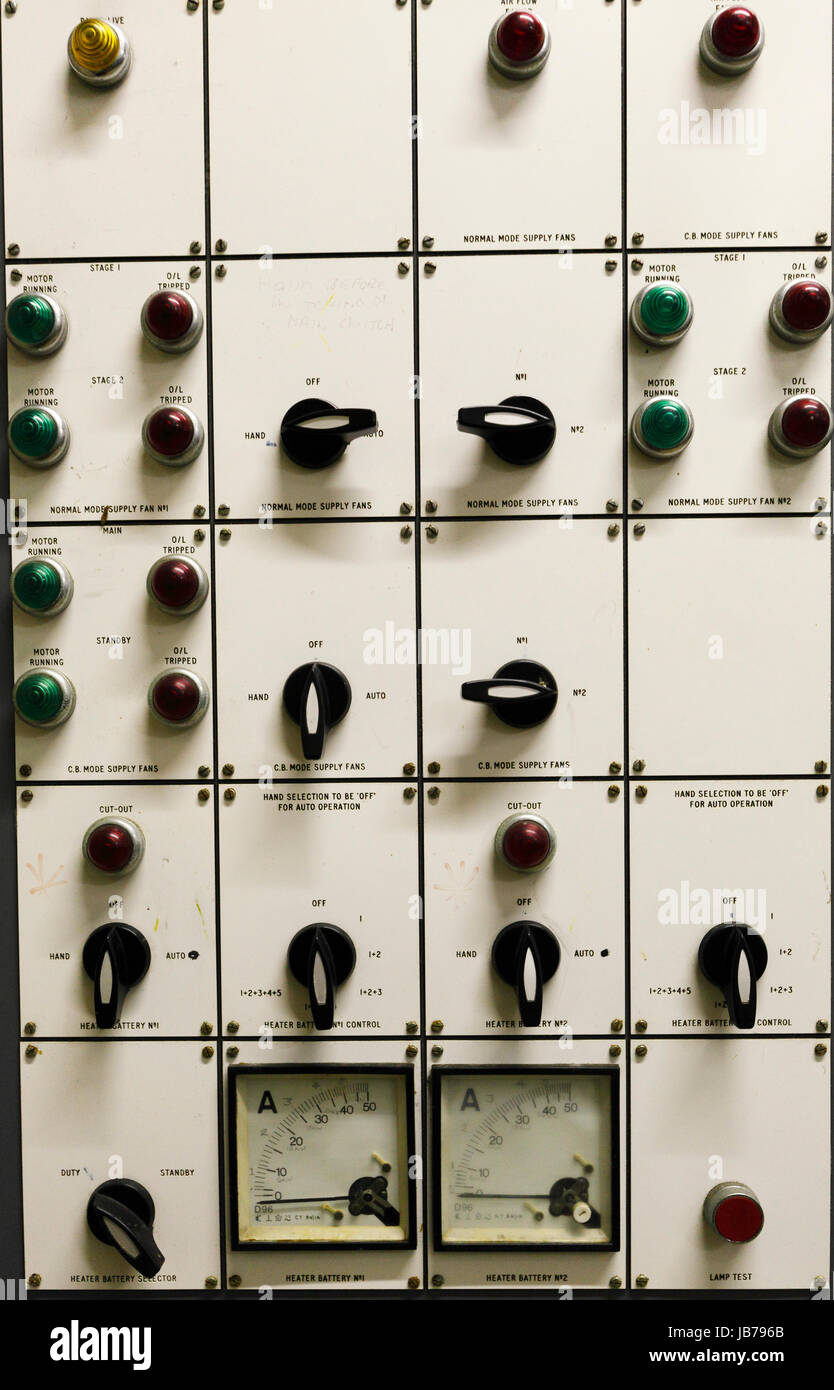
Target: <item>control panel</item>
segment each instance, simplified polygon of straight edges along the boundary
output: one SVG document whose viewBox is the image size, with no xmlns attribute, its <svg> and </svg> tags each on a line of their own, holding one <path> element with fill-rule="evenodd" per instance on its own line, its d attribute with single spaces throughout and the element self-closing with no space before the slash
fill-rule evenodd
<svg viewBox="0 0 834 1390">
<path fill-rule="evenodd" d="M 26 1293 L 288 1299 L 336 1292 L 435 1301 L 450 1293 L 565 1298 L 830 1297 L 831 1009 L 831 8 L 827 0 L 528 0 L 126 0 L 120 14 L 81 15 L 70 0 L 16 0 L 1 11 L 7 424 L 6 797 L 17 823 L 3 843 L 7 1041 L 4 1069 L 20 1079 L 6 1147 L 22 1168 L 21 1275 Z"/>
</svg>

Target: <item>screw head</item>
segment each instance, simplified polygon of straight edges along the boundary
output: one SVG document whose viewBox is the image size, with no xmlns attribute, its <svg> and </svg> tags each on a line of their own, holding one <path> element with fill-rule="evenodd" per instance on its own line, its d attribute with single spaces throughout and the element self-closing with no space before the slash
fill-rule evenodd
<svg viewBox="0 0 834 1390">
<path fill-rule="evenodd" d="M 643 267 L 644 262 L 638 258 L 634 258 L 631 263 L 632 270 L 636 272 L 640 271 Z"/>
<path fill-rule="evenodd" d="M 240 1050 L 237 1045 L 232 1045 L 226 1048 L 226 1056 L 229 1058 L 234 1058 L 238 1056 Z"/>
<path fill-rule="evenodd" d="M 217 1277 L 213 1275 L 208 1275 L 204 1281 L 204 1286 L 209 1289 L 217 1288 L 218 1281 Z"/>
<path fill-rule="evenodd" d="M 15 268 L 10 272 L 10 278 L 13 283 L 18 283 L 23 277 L 23 273 L 19 269 Z"/>
<path fill-rule="evenodd" d="M 648 1052 L 648 1047 L 644 1044 L 639 1044 L 635 1049 L 635 1053 L 636 1057 L 640 1058 L 644 1058 Z"/>
<path fill-rule="evenodd" d="M 230 1034 L 236 1034 L 239 1030 L 240 1026 L 238 1020 L 230 1020 L 227 1024 L 226 1032 Z"/>
<path fill-rule="evenodd" d="M 443 1031 L 444 1025 L 443 1021 L 438 1019 L 439 1020 L 433 1020 L 431 1024 L 431 1031 L 434 1033 L 439 1033 Z"/>
<path fill-rule="evenodd" d="M 32 790 L 26 787 L 21 793 L 21 801 L 28 804 L 33 800 L 34 794 Z"/>
<path fill-rule="evenodd" d="M 649 1276 L 640 1273 L 636 1278 L 636 1285 L 640 1288 L 645 1288 L 649 1283 Z"/>
<path fill-rule="evenodd" d="M 412 1043 L 407 1045 L 405 1052 L 407 1057 L 414 1057 L 418 1055 L 419 1049 L 417 1045 Z"/>
<path fill-rule="evenodd" d="M 609 512 L 616 512 L 617 508 L 617 504 L 616 500 L 612 499 L 608 499 L 606 503 L 606 510 Z"/>
<path fill-rule="evenodd" d="M 231 762 L 227 762 L 223 764 L 222 770 L 223 776 L 230 777 L 234 775 L 235 767 Z"/>
<path fill-rule="evenodd" d="M 413 508 L 411 503 L 405 501 L 400 504 L 400 513 L 403 515 L 408 515 L 412 512 Z"/>
<path fill-rule="evenodd" d="M 641 232 L 634 232 L 631 239 L 634 245 L 641 245 L 644 241 L 644 234 Z"/>
<path fill-rule="evenodd" d="M 38 1054 L 38 1048 L 34 1044 L 30 1044 L 25 1049 L 25 1055 L 27 1059 L 34 1059 Z"/>
<path fill-rule="evenodd" d="M 616 1032 L 622 1031 L 624 1025 L 623 1020 L 619 1018 L 614 1018 L 611 1023 L 611 1031 Z"/>
<path fill-rule="evenodd" d="M 642 784 L 637 786 L 636 791 L 636 795 L 638 799 L 645 799 L 648 792 L 648 788 Z"/>
<path fill-rule="evenodd" d="M 642 759 L 634 759 L 632 766 L 632 771 L 635 773 L 642 773 L 645 769 L 645 761 Z"/>
<path fill-rule="evenodd" d="M 439 534 L 438 528 L 435 525 L 431 524 L 426 527 L 425 533 L 428 540 L 435 540 Z"/>
<path fill-rule="evenodd" d="M 20 252 L 20 247 L 18 243 L 13 242 L 8 245 L 7 251 L 10 257 L 16 257 Z"/>
<path fill-rule="evenodd" d="M 404 261 L 400 261 L 397 266 L 398 272 L 401 276 L 408 274 L 410 270 L 410 264 Z"/>
<path fill-rule="evenodd" d="M 202 528 L 196 528 L 193 534 L 193 539 L 197 542 L 201 542 L 205 540 L 206 533 Z"/>
<path fill-rule="evenodd" d="M 37 1026 L 35 1022 L 30 1021 L 25 1023 L 23 1031 L 27 1035 L 34 1035 L 37 1030 Z"/>
<path fill-rule="evenodd" d="M 445 1281 L 443 1275 L 439 1274 L 433 1274 L 431 1281 L 433 1287 L 438 1288 L 442 1287 Z M 423 4 L 427 2 L 427 0 L 423 0 Z"/>
<path fill-rule="evenodd" d="M 191 279 L 195 279 L 200 278 L 202 271 L 200 264 L 193 264 L 189 269 L 189 275 Z"/>
<path fill-rule="evenodd" d="M 633 528 L 633 534 L 638 537 L 644 535 L 646 530 L 646 526 L 644 522 L 636 522 Z"/>
<path fill-rule="evenodd" d="M 214 1047 L 209 1045 L 202 1048 L 201 1054 L 204 1060 L 210 1060 L 214 1055 Z"/>
<path fill-rule="evenodd" d="M 609 1055 L 614 1058 L 619 1057 L 622 1051 L 621 1045 L 617 1044 L 611 1044 L 609 1047 Z"/>
<path fill-rule="evenodd" d="M 436 513 L 438 506 L 436 501 L 428 498 L 425 503 L 425 511 L 430 514 Z"/>
<path fill-rule="evenodd" d="M 230 512 L 230 506 L 227 504 L 220 504 L 217 509 L 218 515 L 224 517 L 228 517 Z"/>
<path fill-rule="evenodd" d="M 419 1277 L 415 1276 L 409 1276 L 407 1283 L 407 1287 L 410 1289 L 418 1289 L 420 1286 L 420 1281 Z"/>
<path fill-rule="evenodd" d="M 824 774 L 828 768 L 827 762 L 823 760 L 818 760 L 815 764 L 814 770 L 819 775 Z"/>
<path fill-rule="evenodd" d="M 427 794 L 430 801 L 436 802 L 439 798 L 441 793 L 439 787 L 434 786 L 429 789 Z"/>
<path fill-rule="evenodd" d="M 817 269 L 822 269 L 826 267 L 828 262 L 828 258 L 824 254 L 815 258 L 815 265 Z"/>
<path fill-rule="evenodd" d="M 422 237 L 422 244 L 423 248 L 427 249 L 431 249 L 434 245 L 434 237 L 427 235 Z"/>
<path fill-rule="evenodd" d="M 403 765 L 402 771 L 405 776 L 414 776 L 416 772 L 416 765 L 412 762 L 408 762 Z"/>
<path fill-rule="evenodd" d="M 228 244 L 226 240 L 222 238 L 218 238 L 215 242 L 215 251 L 221 254 L 226 252 L 228 248 Z"/>
<path fill-rule="evenodd" d="M 411 244 L 410 238 L 406 237 L 399 237 L 397 244 L 399 250 L 404 251 L 409 249 Z"/>
<path fill-rule="evenodd" d="M 200 1030 L 201 1034 L 205 1036 L 207 1035 L 211 1035 L 212 1029 L 212 1024 L 206 1020 L 201 1023 Z"/>
<path fill-rule="evenodd" d="M 200 788 L 198 792 L 198 800 L 203 803 L 207 802 L 210 798 L 210 791 L 206 788 Z"/>
<path fill-rule="evenodd" d="M 206 511 L 205 506 L 201 504 L 197 504 L 193 509 L 193 516 L 196 518 L 201 518 L 205 515 Z"/>
<path fill-rule="evenodd" d="M 432 1057 L 439 1057 L 443 1055 L 443 1047 L 438 1044 L 434 1044 L 431 1049 L 431 1053 Z"/>
<path fill-rule="evenodd" d="M 219 532 L 219 538 L 221 541 L 228 542 L 232 536 L 232 532 L 230 528 L 221 528 Z"/>
<path fill-rule="evenodd" d="M 235 1274 L 229 1275 L 229 1283 L 230 1287 L 237 1288 L 241 1287 L 243 1282 L 242 1276 Z"/>
<path fill-rule="evenodd" d="M 215 269 L 215 277 L 221 279 L 226 277 L 227 273 L 227 267 L 223 264 L 218 264 Z"/>
<path fill-rule="evenodd" d="M 41 1276 L 37 1273 L 33 1273 L 28 1278 L 27 1282 L 29 1287 L 36 1288 L 40 1287 L 42 1282 Z"/>
<path fill-rule="evenodd" d="M 818 798 L 822 799 L 828 796 L 829 792 L 829 787 L 825 784 L 819 784 L 816 789 L 816 794 Z"/>
<path fill-rule="evenodd" d="M 619 797 L 621 789 L 617 784 L 610 784 L 607 790 L 608 797 L 613 800 Z"/>
<path fill-rule="evenodd" d="M 417 1021 L 406 1021 L 406 1032 L 410 1034 L 414 1034 L 418 1032 L 418 1028 L 419 1026 Z"/>
<path fill-rule="evenodd" d="M 816 1022 L 816 1031 L 824 1033 L 828 1031 L 829 1021 L 824 1019 L 818 1019 Z"/>
<path fill-rule="evenodd" d="M 432 761 L 428 763 L 427 768 L 429 775 L 435 776 L 439 774 L 440 770 L 440 763 L 437 761 Z"/>
<path fill-rule="evenodd" d="M 619 775 L 622 771 L 622 763 L 613 760 L 609 765 L 609 775 Z"/>
<path fill-rule="evenodd" d="M 22 764 L 19 769 L 20 777 L 27 777 L 31 775 L 32 769 L 31 765 L 27 764 Z"/>
<path fill-rule="evenodd" d="M 202 245 L 201 241 L 195 239 L 190 243 L 189 250 L 192 255 L 199 255 L 202 250 Z"/>
<path fill-rule="evenodd" d="M 228 803 L 233 802 L 236 797 L 236 793 L 235 788 L 229 787 L 224 790 L 224 800 Z"/>
<path fill-rule="evenodd" d="M 638 1032 L 645 1032 L 648 1026 L 646 1020 L 641 1018 L 635 1021 L 635 1030 Z"/>
<path fill-rule="evenodd" d="M 405 800 L 410 801 L 416 797 L 416 788 L 412 786 L 408 786 L 403 789 L 403 795 Z"/>
<path fill-rule="evenodd" d="M 607 234 L 604 239 L 604 244 L 607 246 L 616 246 L 617 238 L 616 234 Z"/>
<path fill-rule="evenodd" d="M 400 535 L 401 539 L 407 540 L 411 538 L 413 533 L 411 525 L 403 525 L 400 530 Z"/>
<path fill-rule="evenodd" d="M 816 1056 L 821 1057 L 825 1056 L 828 1050 L 826 1045 L 822 1043 L 815 1044 L 814 1052 Z M 28 1054 L 28 1048 L 27 1050 L 27 1056 Z"/>
<path fill-rule="evenodd" d="M 821 244 L 825 244 L 828 238 L 828 235 L 826 231 L 818 231 L 815 236 L 816 243 Z"/>
<path fill-rule="evenodd" d="M 617 1276 L 612 1276 L 609 1280 L 609 1287 L 613 1289 L 618 1289 L 622 1287 L 622 1281 L 621 1277 Z"/>
</svg>

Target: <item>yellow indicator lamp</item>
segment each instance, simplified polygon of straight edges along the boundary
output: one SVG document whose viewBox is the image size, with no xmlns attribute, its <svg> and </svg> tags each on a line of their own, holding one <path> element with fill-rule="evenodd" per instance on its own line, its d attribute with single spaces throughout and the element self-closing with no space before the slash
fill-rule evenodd
<svg viewBox="0 0 834 1390">
<path fill-rule="evenodd" d="M 126 74 L 130 65 L 130 47 L 124 32 L 117 26 L 98 19 L 85 19 L 78 24 L 71 33 L 68 43 L 69 62 L 73 72 L 85 82 L 94 86 L 111 86 L 120 81 Z"/>
</svg>

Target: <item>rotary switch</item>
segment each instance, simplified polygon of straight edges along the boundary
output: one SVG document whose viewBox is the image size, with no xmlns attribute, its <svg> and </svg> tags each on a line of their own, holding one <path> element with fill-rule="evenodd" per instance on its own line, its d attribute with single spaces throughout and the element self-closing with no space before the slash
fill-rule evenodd
<svg viewBox="0 0 834 1390">
<path fill-rule="evenodd" d="M 542 723 L 551 715 L 557 704 L 558 690 L 555 679 L 548 669 L 536 662 L 528 660 L 514 660 L 500 667 L 491 680 L 478 680 L 463 682 L 461 693 L 463 699 L 486 704 L 503 723 L 515 728 L 530 728 Z"/>
<path fill-rule="evenodd" d="M 68 41 L 68 56 L 71 69 L 83 82 L 96 87 L 110 87 L 121 81 L 130 69 L 131 51 L 128 39 L 120 26 L 98 19 L 84 19 L 73 29 Z"/>
<path fill-rule="evenodd" d="M 755 1026 L 757 1002 L 756 982 L 763 974 L 767 964 L 768 954 L 763 937 L 753 929 L 743 924 L 727 923 L 712 927 L 701 940 L 698 953 L 699 967 L 709 983 L 721 989 L 727 1004 L 730 1023 L 740 1029 L 751 1029 Z"/>
<path fill-rule="evenodd" d="M 458 412 L 457 427 L 462 432 L 479 436 L 487 442 L 498 457 L 508 463 L 524 465 L 540 461 L 550 450 L 555 439 L 556 427 L 553 415 L 549 408 L 537 399 L 524 396 L 510 396 L 497 405 L 462 408 Z"/>
<path fill-rule="evenodd" d="M 283 705 L 289 717 L 300 726 L 302 749 L 305 759 L 315 761 L 322 758 L 327 732 L 342 720 L 350 708 L 352 694 L 350 685 L 343 673 L 333 666 L 322 662 L 306 663 L 295 669 L 286 680 L 283 690 Z"/>
<path fill-rule="evenodd" d="M 93 992 L 96 1026 L 100 1029 L 112 1029 L 118 1026 L 127 991 L 140 982 L 147 973 L 151 959 L 150 947 L 144 935 L 130 924 L 110 922 L 96 929 L 88 938 L 83 948 L 82 957 L 83 966 L 94 986 Z"/>
<path fill-rule="evenodd" d="M 703 1205 L 704 1219 L 714 1232 L 726 1241 L 737 1244 L 750 1242 L 760 1234 L 764 1223 L 764 1212 L 753 1190 L 743 1183 L 724 1181 L 715 1186 L 708 1192 Z"/>
<path fill-rule="evenodd" d="M 145 848 L 145 838 L 142 830 L 137 823 L 125 816 L 104 816 L 91 824 L 85 832 L 82 843 L 82 851 L 85 858 L 92 867 L 111 876 L 122 875 L 133 871 L 141 861 Z"/>
<path fill-rule="evenodd" d="M 70 440 L 69 429 L 65 420 L 57 411 L 43 406 L 19 408 L 12 416 L 8 428 L 8 440 L 12 453 L 23 463 L 35 468 L 46 468 L 58 463 L 66 454 Z"/>
<path fill-rule="evenodd" d="M 548 27 L 539 16 L 528 11 L 517 10 L 498 19 L 491 30 L 488 43 L 489 61 L 502 76 L 521 81 L 533 76 L 541 70 L 546 62 L 551 48 L 551 39 Z"/>
<path fill-rule="evenodd" d="M 76 702 L 75 688 L 67 676 L 59 668 L 43 668 L 24 673 L 16 682 L 12 692 L 13 705 L 18 716 L 26 723 L 38 728 L 54 728 L 64 723 L 73 713 Z"/>
<path fill-rule="evenodd" d="M 519 872 L 538 872 L 548 867 L 556 853 L 556 836 L 552 826 L 542 815 L 525 812 L 510 815 L 498 826 L 494 842 L 496 854 L 504 865 Z"/>
<path fill-rule="evenodd" d="M 181 290 L 162 290 L 149 295 L 142 308 L 140 318 L 141 329 L 147 341 L 160 350 L 170 353 L 181 353 L 190 349 L 200 338 L 203 327 L 203 317 L 200 307 L 191 295 Z"/>
<path fill-rule="evenodd" d="M 153 1232 L 155 1209 L 153 1199 L 145 1187 L 129 1178 L 108 1180 L 96 1187 L 89 1199 L 86 1212 L 88 1226 L 94 1236 L 104 1244 L 115 1247 L 128 1263 L 147 1279 L 155 1276 L 164 1264 L 164 1257 L 155 1242 Z"/>
<path fill-rule="evenodd" d="M 688 407 L 678 397 L 656 397 L 645 401 L 634 413 L 631 423 L 631 437 L 634 444 L 647 456 L 663 460 L 675 457 L 683 451 L 691 440 L 694 428 L 693 416 Z"/>
<path fill-rule="evenodd" d="M 292 405 L 283 418 L 280 429 L 281 446 L 289 459 L 299 466 L 313 470 L 330 466 L 342 458 L 349 443 L 360 436 L 372 434 L 377 428 L 377 416 L 373 410 L 356 408 L 340 409 L 321 399 L 309 398 Z"/>
<path fill-rule="evenodd" d="M 156 717 L 169 726 L 177 728 L 191 727 L 201 720 L 209 707 L 210 699 L 208 687 L 202 677 L 196 671 L 172 666 L 152 679 L 148 692 L 149 707 Z"/>
<path fill-rule="evenodd" d="M 11 300 L 6 311 L 6 332 L 10 342 L 21 351 L 31 356 L 46 357 L 57 351 L 66 339 L 68 326 L 66 315 L 56 299 L 35 293 L 21 293 Z"/>
<path fill-rule="evenodd" d="M 726 76 L 733 76 L 744 72 L 751 68 L 761 53 L 764 42 L 764 31 L 760 20 L 749 8 L 742 6 L 730 6 L 720 10 L 707 20 L 700 37 L 700 54 L 703 61 L 714 71 Z"/>
<path fill-rule="evenodd" d="M 495 939 L 492 950 L 492 964 L 498 976 L 515 990 L 521 1021 L 524 1027 L 537 1027 L 541 1023 L 544 984 L 553 977 L 560 963 L 561 951 L 555 935 L 546 927 L 536 922 L 521 920 L 504 927 Z"/>
<path fill-rule="evenodd" d="M 800 459 L 811 457 L 825 447 L 831 439 L 834 426 L 829 406 L 817 397 L 792 397 L 780 403 L 771 414 L 768 426 L 768 436 L 772 445 L 778 450 L 789 457 Z"/>
<path fill-rule="evenodd" d="M 208 578 L 202 567 L 196 560 L 183 556 L 166 556 L 154 562 L 147 576 L 146 586 L 148 595 L 161 611 L 174 616 L 185 616 L 199 609 L 205 601 L 208 593 Z"/>
<path fill-rule="evenodd" d="M 314 923 L 303 928 L 293 937 L 288 949 L 288 965 L 295 979 L 307 989 L 314 1027 L 318 1031 L 326 1031 L 333 1028 L 336 988 L 349 977 L 355 966 L 356 954 L 352 939 L 341 929 L 328 923 Z"/>
<path fill-rule="evenodd" d="M 156 462 L 172 467 L 183 466 L 191 462 L 199 455 L 204 443 L 204 430 L 201 422 L 192 411 L 182 406 L 172 407 L 161 407 L 150 412 L 144 420 L 142 428 L 142 439 L 145 450 Z"/>
<path fill-rule="evenodd" d="M 645 342 L 654 346 L 669 346 L 675 344 L 689 331 L 693 318 L 693 304 L 690 296 L 679 284 L 672 282 L 658 282 L 643 287 L 631 303 L 630 320 L 632 330 Z"/>
<path fill-rule="evenodd" d="M 30 557 L 17 566 L 12 575 L 11 588 L 13 600 L 23 611 L 38 617 L 53 616 L 65 609 L 73 596 L 73 580 L 68 570 L 58 561 L 41 557 Z"/>
<path fill-rule="evenodd" d="M 774 294 L 769 313 L 769 321 L 775 332 L 788 341 L 795 343 L 807 343 L 815 340 L 829 327 L 834 316 L 834 303 L 828 288 L 816 281 L 796 281 L 784 285 Z"/>
</svg>

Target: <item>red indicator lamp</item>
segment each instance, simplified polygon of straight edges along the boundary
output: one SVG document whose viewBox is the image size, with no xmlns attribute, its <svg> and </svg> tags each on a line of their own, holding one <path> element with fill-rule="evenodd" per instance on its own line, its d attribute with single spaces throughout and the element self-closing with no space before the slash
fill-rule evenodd
<svg viewBox="0 0 834 1390">
<path fill-rule="evenodd" d="M 498 19 L 494 25 L 490 34 L 488 48 L 490 62 L 501 75 L 516 80 L 529 78 L 539 72 L 544 65 L 550 53 L 551 41 L 548 27 L 539 16 L 528 11 L 516 10 Z"/>
<path fill-rule="evenodd" d="M 183 616 L 195 611 L 203 604 L 208 593 L 208 578 L 201 565 L 191 558 L 182 556 L 168 556 L 157 560 L 147 575 L 147 591 L 150 598 L 162 611 L 177 616 Z"/>
<path fill-rule="evenodd" d="M 164 290 L 152 294 L 147 298 L 142 308 L 140 321 L 143 335 L 155 347 L 168 353 L 179 353 L 187 351 L 197 342 L 202 332 L 203 318 L 200 307 L 190 294 L 184 291 Z"/>
<path fill-rule="evenodd" d="M 170 466 L 182 466 L 193 461 L 201 451 L 205 439 L 202 425 L 193 412 L 182 406 L 160 408 L 153 411 L 146 417 L 142 429 L 143 444 L 148 454 L 158 462 Z"/>
<path fill-rule="evenodd" d="M 754 1192 L 745 1184 L 725 1181 L 712 1188 L 705 1198 L 703 1211 L 706 1222 L 720 1237 L 731 1243 L 748 1243 L 760 1235 L 764 1222 L 764 1212 Z"/>
<path fill-rule="evenodd" d="M 700 42 L 700 53 L 703 60 L 712 70 L 724 75 L 735 75 L 747 71 L 755 62 L 762 50 L 764 41 L 763 25 L 753 11 L 744 6 L 729 6 L 720 10 L 708 20 L 702 32 Z"/>
<path fill-rule="evenodd" d="M 519 872 L 529 872 L 540 871 L 548 867 L 556 852 L 556 836 L 552 826 L 544 817 L 536 813 L 527 812 L 510 815 L 498 827 L 494 840 L 496 853 L 501 861 L 508 867 Z"/>
<path fill-rule="evenodd" d="M 831 409 L 826 403 L 815 397 L 794 397 L 782 402 L 772 413 L 768 427 L 768 433 L 771 444 L 782 453 L 793 458 L 807 458 L 818 452 L 829 443 L 833 431 Z"/>
<path fill-rule="evenodd" d="M 120 875 L 130 872 L 136 868 L 144 853 L 145 839 L 141 828 L 132 820 L 119 816 L 106 816 L 92 823 L 85 832 L 82 843 L 82 851 L 87 861 L 93 868 L 110 875 Z"/>
<path fill-rule="evenodd" d="M 769 315 L 770 323 L 775 332 L 790 342 L 803 343 L 815 340 L 829 327 L 834 316 L 834 302 L 828 289 L 819 282 L 806 280 L 785 284 L 777 291 L 771 303 Z"/>
<path fill-rule="evenodd" d="M 209 705 L 209 692 L 205 681 L 194 671 L 172 667 L 156 676 L 149 687 L 148 698 L 150 709 L 163 723 L 179 728 L 194 726 L 204 716 Z"/>
</svg>

